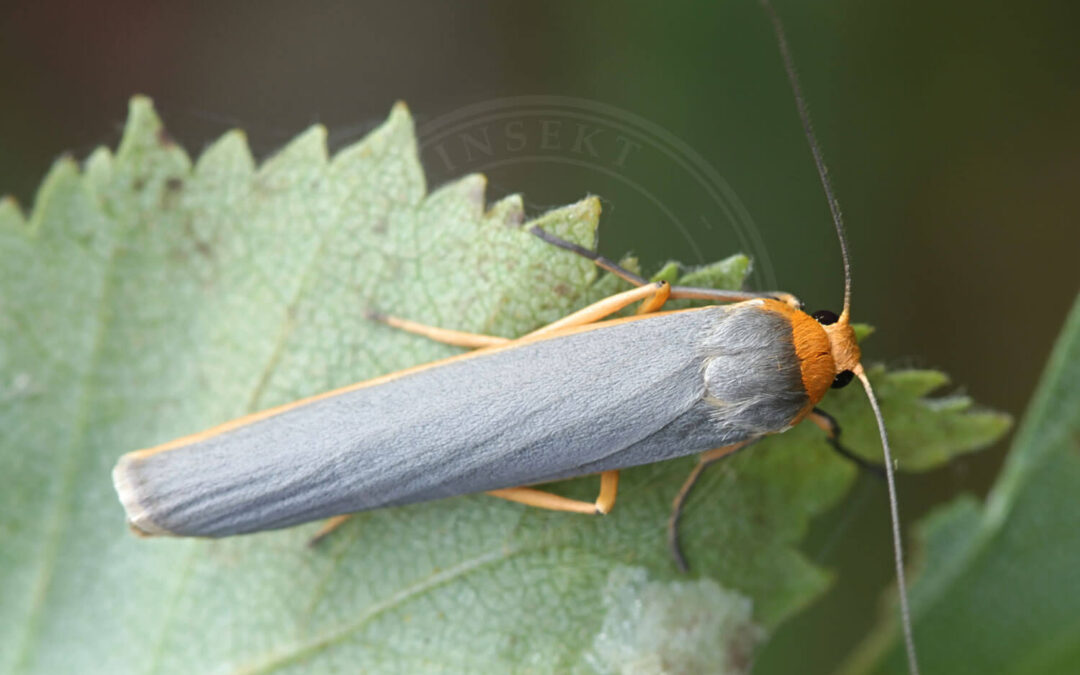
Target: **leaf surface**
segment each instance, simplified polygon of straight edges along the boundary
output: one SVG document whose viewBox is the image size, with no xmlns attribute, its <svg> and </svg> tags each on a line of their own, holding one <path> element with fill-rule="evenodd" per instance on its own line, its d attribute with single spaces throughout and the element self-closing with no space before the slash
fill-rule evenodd
<svg viewBox="0 0 1080 675">
<path fill-rule="evenodd" d="M 513 195 L 486 207 L 484 177 L 471 175 L 427 193 L 409 114 L 401 105 L 366 139 L 328 158 L 323 128 L 311 128 L 262 165 L 255 164 L 241 132 L 228 133 L 193 162 L 167 135 L 147 99 L 136 98 L 118 151 L 98 150 L 81 166 L 62 158 L 44 181 L 28 219 L 10 199 L 0 204 L 0 626 L 0 670 L 8 672 L 466 672 L 507 670 L 613 672 L 657 662 L 685 672 L 723 667 L 741 673 L 767 633 L 822 592 L 830 577 L 796 550 L 809 518 L 837 501 L 851 484 L 855 469 L 832 454 L 815 429 L 795 429 L 711 470 L 690 501 L 684 522 L 685 544 L 696 573 L 687 579 L 675 572 L 663 540 L 670 501 L 694 461 L 687 459 L 626 471 L 616 512 L 602 519 L 542 512 L 480 496 L 362 514 L 314 551 L 304 545 L 318 525 L 216 541 L 135 539 L 127 530 L 109 478 L 116 457 L 241 415 L 447 355 L 455 350 L 366 320 L 366 310 L 380 310 L 433 325 L 506 336 L 520 335 L 621 287 L 587 263 L 524 232 L 522 201 Z M 1000 414 L 968 411 L 968 400 L 932 403 L 920 397 L 941 383 L 939 374 L 875 372 L 902 464 L 922 468 L 991 441 L 1008 423 Z M 588 198 L 530 221 L 579 244 L 591 245 L 599 216 L 599 200 Z M 848 443 L 873 456 L 877 442 L 865 402 L 851 387 L 826 400 L 845 425 Z M 749 262 L 738 255 L 695 274 L 698 282 L 740 286 Z M 597 480 L 587 477 L 554 487 L 565 494 L 592 500 Z M 951 430 L 929 451 L 924 443 L 927 423 Z M 666 639 L 640 639 L 664 626 Z"/>
</svg>

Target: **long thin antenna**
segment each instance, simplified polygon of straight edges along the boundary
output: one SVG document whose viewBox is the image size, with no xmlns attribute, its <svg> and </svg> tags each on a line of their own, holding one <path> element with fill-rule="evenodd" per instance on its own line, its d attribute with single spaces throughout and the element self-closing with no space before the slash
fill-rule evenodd
<svg viewBox="0 0 1080 675">
<path fill-rule="evenodd" d="M 840 321 L 847 322 L 850 314 L 851 288 L 851 272 L 847 238 L 840 207 L 833 190 L 825 161 L 814 131 L 806 101 L 801 89 L 784 29 L 779 17 L 768 0 L 759 0 L 769 16 L 775 32 L 786 73 L 793 92 L 798 112 L 830 209 L 840 244 L 844 271 L 844 301 Z"/>
<path fill-rule="evenodd" d="M 848 323 L 850 315 L 851 289 L 851 270 L 847 239 L 841 210 L 833 190 L 825 161 L 814 131 L 806 101 L 801 89 L 782 22 L 768 0 L 758 0 L 769 16 L 774 29 L 785 70 L 795 99 L 798 112 L 831 212 L 840 244 L 844 270 L 844 305 L 839 321 Z M 878 402 L 863 368 L 860 363 L 852 370 L 862 383 L 868 397 L 876 419 L 883 448 L 892 524 L 892 533 L 901 620 L 910 675 L 918 675 L 919 670 L 912 628 L 910 608 L 908 603 L 898 502 L 892 458 L 885 426 Z"/>
<path fill-rule="evenodd" d="M 910 609 L 908 603 L 897 493 L 895 483 L 892 457 L 882 413 L 868 378 L 860 364 L 854 371 L 865 389 L 876 419 L 882 444 L 892 522 L 892 533 L 901 618 L 907 658 L 911 675 L 918 675 L 919 671 L 912 627 Z"/>
</svg>

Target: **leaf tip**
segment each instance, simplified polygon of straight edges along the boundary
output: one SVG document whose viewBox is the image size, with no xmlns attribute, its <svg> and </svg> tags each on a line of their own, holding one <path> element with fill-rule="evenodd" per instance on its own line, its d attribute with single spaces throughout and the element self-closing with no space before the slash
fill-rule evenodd
<svg viewBox="0 0 1080 675">
<path fill-rule="evenodd" d="M 190 160 L 186 152 L 168 133 L 150 98 L 143 95 L 136 95 L 130 99 L 128 116 L 116 156 L 122 165 L 125 160 L 132 164 L 135 171 L 144 174 L 165 169 L 185 174 L 190 168 Z"/>
<path fill-rule="evenodd" d="M 995 442 L 1014 427 L 1015 421 L 1014 417 L 1010 414 L 1006 412 L 990 410 L 979 413 L 985 416 L 987 422 L 989 441 L 988 439 L 987 444 Z"/>
<path fill-rule="evenodd" d="M 128 115 L 119 149 L 117 154 L 125 154 L 135 148 L 145 144 L 148 139 L 156 138 L 163 130 L 163 124 L 154 107 L 152 99 L 144 95 L 135 95 L 129 100 Z"/>
<path fill-rule="evenodd" d="M 861 342 L 873 335 L 875 331 L 875 327 L 869 324 L 861 323 L 853 323 L 851 325 L 856 337 L 857 342 Z"/>
<path fill-rule="evenodd" d="M 390 119 L 399 118 L 407 119 L 411 121 L 412 117 L 408 106 L 404 100 L 398 100 L 391 106 Z"/>
<path fill-rule="evenodd" d="M 700 268 L 680 282 L 692 285 L 706 285 L 713 288 L 733 290 L 741 290 L 745 285 L 746 279 L 752 269 L 752 260 L 746 255 L 739 252 L 721 260 Z"/>
<path fill-rule="evenodd" d="M 523 200 L 520 194 L 511 194 L 494 203 L 485 215 L 485 218 L 492 220 L 503 226 L 510 227 L 519 227 L 525 222 L 525 217 Z"/>
<path fill-rule="evenodd" d="M 246 133 L 240 129 L 234 129 L 225 133 L 202 152 L 197 161 L 195 171 L 199 173 L 223 171 L 236 171 L 245 175 L 251 174 L 255 167 L 255 161 L 252 155 Z"/>
<path fill-rule="evenodd" d="M 19 230 L 25 229 L 26 225 L 24 213 L 17 199 L 11 195 L 5 195 L 0 198 L 0 229 Z"/>
<path fill-rule="evenodd" d="M 414 120 L 408 107 L 403 101 L 397 101 L 392 107 L 386 121 L 374 132 L 368 138 L 372 138 L 384 134 L 389 137 L 396 139 L 396 143 L 402 143 L 415 146 Z"/>
<path fill-rule="evenodd" d="M 594 248 L 596 244 L 596 232 L 598 227 L 601 210 L 601 201 L 596 197 L 590 195 L 572 204 L 559 208 L 551 210 L 526 223 L 526 227 L 537 226 L 554 235 L 588 248 Z"/>
<path fill-rule="evenodd" d="M 951 378 L 944 372 L 933 369 L 919 369 L 912 368 L 892 371 L 887 375 L 893 384 L 915 396 L 925 396 L 951 383 Z M 884 366 L 880 367 L 884 372 Z"/>
<path fill-rule="evenodd" d="M 107 147 L 98 147 L 88 156 L 84 162 L 84 166 L 87 173 L 106 172 L 111 169 L 111 165 L 113 157 L 112 153 Z"/>
<path fill-rule="evenodd" d="M 488 183 L 486 176 L 480 173 L 473 173 L 464 177 L 459 181 L 459 185 L 470 205 L 475 209 L 477 214 L 482 213 L 486 202 L 486 191 Z"/>
<path fill-rule="evenodd" d="M 572 206 L 579 208 L 581 213 L 585 214 L 589 218 L 595 221 L 598 221 L 602 211 L 602 204 L 600 198 L 594 195 L 589 195 Z"/>
<path fill-rule="evenodd" d="M 135 94 L 129 100 L 129 116 L 133 118 L 146 114 L 155 115 L 153 101 L 149 96 L 142 94 Z"/>
<path fill-rule="evenodd" d="M 649 279 L 654 282 L 661 281 L 666 281 L 672 285 L 679 279 L 680 271 L 680 266 L 678 262 L 672 261 L 668 261 Z"/>
</svg>

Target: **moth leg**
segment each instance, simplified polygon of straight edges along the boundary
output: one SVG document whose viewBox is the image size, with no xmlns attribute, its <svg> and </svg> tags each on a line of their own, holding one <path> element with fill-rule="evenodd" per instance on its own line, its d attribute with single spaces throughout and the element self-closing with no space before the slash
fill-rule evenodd
<svg viewBox="0 0 1080 675">
<path fill-rule="evenodd" d="M 589 502 L 567 498 L 546 491 L 525 487 L 510 488 L 488 491 L 486 494 L 510 501 L 548 510 L 571 512 L 592 515 L 609 513 L 615 503 L 619 479 L 619 471 L 605 471 L 601 475 L 601 486 L 599 494 L 595 502 Z"/>
<path fill-rule="evenodd" d="M 638 301 L 645 301 L 643 306 L 650 307 L 649 311 L 654 311 L 663 305 L 670 295 L 670 285 L 666 281 L 652 283 L 610 296 L 588 306 L 526 335 L 525 337 L 536 337 L 558 332 L 566 329 L 585 325 L 599 321 Z"/>
<path fill-rule="evenodd" d="M 707 467 L 719 460 L 754 443 L 758 439 L 750 439 L 732 445 L 716 448 L 701 454 L 698 462 L 685 481 L 673 502 L 673 509 L 668 521 L 667 532 L 668 545 L 677 566 L 681 572 L 686 573 L 689 569 L 681 549 L 679 539 L 679 523 L 685 503 L 695 484 Z"/>
<path fill-rule="evenodd" d="M 308 540 L 308 547 L 314 547 L 345 523 L 354 514 L 344 514 L 328 518 L 317 532 Z"/>
<path fill-rule="evenodd" d="M 676 286 L 671 289 L 671 299 L 694 299 L 718 302 L 737 302 L 754 299 L 765 298 L 778 300 L 796 309 L 802 309 L 802 304 L 797 297 L 789 293 L 776 291 L 766 292 L 748 292 Z M 635 286 L 643 286 L 649 283 L 646 279 L 622 267 L 613 261 L 589 249 L 570 242 L 548 233 L 538 226 L 533 226 L 529 231 L 539 238 L 550 244 L 590 260 L 596 265 Z"/>
<path fill-rule="evenodd" d="M 651 313 L 660 310 L 671 296 L 671 285 L 665 282 L 653 295 L 642 302 L 637 311 L 639 315 Z"/>
<path fill-rule="evenodd" d="M 666 282 L 658 282 L 613 295 L 601 300 L 528 334 L 535 337 L 599 321 L 637 301 L 644 301 L 638 313 L 655 311 L 664 305 L 670 294 L 670 285 Z M 420 335 L 439 342 L 467 348 L 480 348 L 504 345 L 513 341 L 512 339 L 440 328 L 376 312 L 368 311 L 367 318 L 407 332 Z"/>
<path fill-rule="evenodd" d="M 374 312 L 367 312 L 367 318 L 407 332 L 423 336 L 432 340 L 450 345 L 468 348 L 479 348 L 503 345 L 513 341 L 508 338 L 499 337 L 435 327 L 405 319 Z"/>
<path fill-rule="evenodd" d="M 827 440 L 832 448 L 843 457 L 857 465 L 860 469 L 868 471 L 881 479 L 885 479 L 885 471 L 883 466 L 873 463 L 854 453 L 842 445 L 839 440 L 841 429 L 835 418 L 819 408 L 814 408 L 806 417 L 825 432 Z"/>
<path fill-rule="evenodd" d="M 601 514 L 606 514 L 610 512 L 614 506 L 616 500 L 620 475 L 618 470 L 601 472 L 601 488 L 595 503 L 596 510 Z"/>
</svg>

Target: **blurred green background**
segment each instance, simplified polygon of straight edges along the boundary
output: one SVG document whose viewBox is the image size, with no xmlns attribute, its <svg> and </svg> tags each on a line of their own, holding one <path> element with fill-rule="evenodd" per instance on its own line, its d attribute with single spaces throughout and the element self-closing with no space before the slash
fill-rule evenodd
<svg viewBox="0 0 1080 675">
<path fill-rule="evenodd" d="M 584 98 L 640 116 L 686 142 L 722 175 L 756 224 L 778 287 L 797 293 L 811 309 L 840 307 L 841 271 L 835 238 L 765 14 L 752 0 L 650 6 L 617 2 L 319 3 L 266 2 L 193 8 L 136 3 L 6 3 L 1 12 L 0 190 L 28 205 L 50 163 L 64 151 L 83 157 L 98 144 L 116 145 L 131 93 L 152 95 L 173 136 L 194 154 L 230 127 L 245 128 L 256 157 L 265 158 L 314 121 L 327 125 L 338 148 L 382 121 L 394 100 L 406 100 L 421 127 L 462 107 L 504 97 L 538 94 Z M 779 2 L 819 134 L 847 217 L 855 265 L 854 316 L 879 328 L 866 350 L 870 360 L 943 369 L 953 375 L 956 389 L 1019 416 L 1078 285 L 1080 186 L 1080 6 L 1071 2 L 997 3 L 830 2 Z M 877 613 L 880 590 L 892 579 L 883 486 L 863 477 L 848 500 L 815 525 L 804 548 L 813 559 L 837 572 L 837 584 L 823 601 L 779 632 L 758 659 L 756 673 L 828 672 L 859 639 Z M 691 220 L 683 233 L 641 203 L 640 192 L 595 172 L 528 163 L 490 169 L 489 199 L 521 191 L 533 212 L 595 193 L 604 199 L 602 251 L 614 257 L 633 250 L 649 270 L 670 258 L 698 264 L 741 248 L 729 231 Z M 908 523 L 959 491 L 984 494 L 1002 461 L 1004 445 L 928 474 L 902 477 L 902 510 Z M 649 186 L 662 203 L 698 199 L 695 192 L 659 166 Z M 432 171 L 433 186 L 450 176 Z"/>
</svg>

